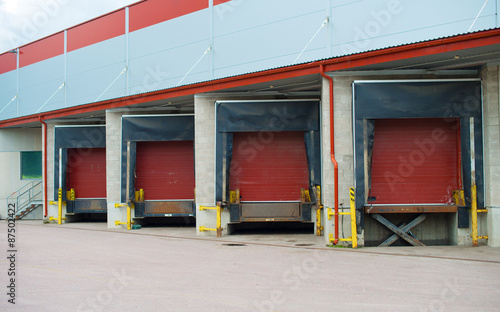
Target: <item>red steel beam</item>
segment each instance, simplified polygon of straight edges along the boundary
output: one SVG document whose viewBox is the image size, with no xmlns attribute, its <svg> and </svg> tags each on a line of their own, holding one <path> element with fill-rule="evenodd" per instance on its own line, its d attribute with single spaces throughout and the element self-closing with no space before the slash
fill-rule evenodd
<svg viewBox="0 0 500 312">
<path fill-rule="evenodd" d="M 45 120 L 120 107 L 183 96 L 220 90 L 254 84 L 314 74 L 319 74 L 321 64 L 326 72 L 347 69 L 399 60 L 409 59 L 429 55 L 457 51 L 496 44 L 500 44 L 500 28 L 480 32 L 433 40 L 383 49 L 307 63 L 289 66 L 231 77 L 219 79 L 137 95 L 125 97 L 56 110 L 35 115 L 26 116 L 0 121 L 0 128 L 38 121 L 40 116 Z"/>
</svg>

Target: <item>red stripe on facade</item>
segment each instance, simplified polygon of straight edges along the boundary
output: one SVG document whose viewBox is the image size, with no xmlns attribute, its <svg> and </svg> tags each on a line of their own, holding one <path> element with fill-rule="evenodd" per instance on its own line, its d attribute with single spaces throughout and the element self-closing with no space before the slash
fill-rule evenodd
<svg viewBox="0 0 500 312">
<path fill-rule="evenodd" d="M 141 2 L 130 6 L 129 17 L 129 31 L 131 32 L 169 20 L 191 13 L 208 8 L 208 0 L 191 0 L 187 1 L 179 0 L 148 0 L 150 1 Z"/>
<path fill-rule="evenodd" d="M 48 37 L 47 37 L 24 46 L 20 48 L 20 65 L 18 66 L 22 67 L 30 65 L 53 57 L 64 54 L 64 32 L 61 32 Z"/>
<path fill-rule="evenodd" d="M 0 74 L 2 74 L 16 69 L 17 66 L 16 53 L 5 53 L 0 55 Z"/>
<path fill-rule="evenodd" d="M 14 126 L 32 122 L 39 122 L 40 115 L 45 120 L 92 112 L 160 100 L 201 93 L 217 91 L 225 89 L 265 82 L 308 75 L 319 74 L 320 70 L 319 66 L 324 65 L 325 71 L 332 71 L 344 69 L 351 69 L 359 66 L 371 64 L 378 64 L 390 61 L 402 60 L 429 55 L 435 55 L 440 53 L 500 44 L 500 29 L 493 29 L 476 33 L 435 40 L 372 51 L 341 57 L 289 66 L 209 81 L 142 94 L 114 99 L 51 111 L 46 113 L 26 116 L 0 121 L 0 128 Z"/>
<path fill-rule="evenodd" d="M 67 34 L 68 38 L 67 47 L 68 52 L 73 51 L 100 42 L 125 34 L 125 9 L 120 10 L 79 25 L 72 28 L 68 29 Z"/>
</svg>

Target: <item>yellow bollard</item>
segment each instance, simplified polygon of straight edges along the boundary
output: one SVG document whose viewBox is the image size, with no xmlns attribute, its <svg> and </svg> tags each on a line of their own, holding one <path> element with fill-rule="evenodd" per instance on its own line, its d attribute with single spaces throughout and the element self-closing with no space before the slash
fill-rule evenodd
<svg viewBox="0 0 500 312">
<path fill-rule="evenodd" d="M 221 218 L 221 205 L 218 204 L 217 207 L 217 237 L 221 237 L 222 235 Z"/>
<path fill-rule="evenodd" d="M 53 221 L 57 220 L 58 225 L 60 225 L 62 224 L 62 220 L 66 220 L 66 218 L 63 218 L 62 215 L 62 205 L 66 205 L 66 202 L 63 202 L 62 199 L 62 190 L 60 187 L 58 190 L 58 200 L 57 202 L 51 201 L 49 201 L 49 204 L 52 205 L 58 205 L 58 216 L 57 218 L 53 217 L 49 217 L 49 221 Z"/>
<path fill-rule="evenodd" d="M 350 206 L 351 222 L 352 242 L 352 248 L 357 248 L 357 236 L 356 217 L 356 213 L 355 196 L 355 192 L 354 188 L 350 188 Z"/>
<path fill-rule="evenodd" d="M 322 208 L 321 207 L 317 207 L 316 212 L 316 220 L 317 224 L 316 229 L 316 236 L 321 236 L 322 230 L 323 228 L 321 224 L 321 212 Z"/>
<path fill-rule="evenodd" d="M 131 230 L 131 224 L 134 222 L 132 221 L 131 220 L 131 209 L 135 208 L 132 206 L 135 204 L 131 203 L 128 205 L 127 206 L 127 230 Z"/>
<path fill-rule="evenodd" d="M 472 229 L 472 241 L 473 247 L 478 247 L 478 226 L 477 221 L 478 223 L 477 214 L 477 189 L 476 185 L 472 185 L 471 188 L 471 209 Z"/>
<path fill-rule="evenodd" d="M 316 231 L 316 235 L 321 237 L 322 231 L 324 228 L 322 225 L 322 219 L 321 217 L 323 206 L 321 202 L 321 188 L 318 184 L 318 186 L 316 186 L 316 224 L 317 222 Z"/>
<path fill-rule="evenodd" d="M 488 239 L 488 236 L 479 236 L 478 233 L 478 213 L 487 213 L 487 209 L 478 209 L 477 206 L 477 189 L 476 185 L 472 185 L 471 188 L 471 197 L 472 201 L 471 206 L 472 231 L 471 235 L 472 237 L 472 241 L 473 247 L 478 247 L 478 240 L 481 239 Z"/>
<path fill-rule="evenodd" d="M 217 221 L 216 227 L 215 229 L 202 226 L 198 227 L 200 232 L 208 231 L 212 231 L 216 232 L 217 237 L 221 237 L 222 235 L 222 231 L 223 229 L 221 225 L 221 212 L 222 210 L 221 203 L 217 203 L 216 207 L 210 207 L 202 205 L 198 206 L 200 211 L 209 210 L 216 210 L 217 216 L 216 223 Z"/>
<path fill-rule="evenodd" d="M 350 187 L 350 212 L 339 212 L 338 215 L 349 215 L 351 220 L 351 231 L 352 235 L 348 238 L 339 238 L 338 241 L 344 241 L 352 243 L 352 248 L 357 248 L 357 235 L 356 216 L 355 193 L 355 189 Z M 333 234 L 331 232 L 329 235 L 329 243 L 334 245 L 335 241 Z M 332 216 L 336 213 L 331 212 L 332 208 L 327 208 L 328 219 L 330 220 Z"/>
<path fill-rule="evenodd" d="M 115 208 L 123 207 L 126 206 L 127 208 L 127 222 L 122 222 L 118 220 L 115 221 L 115 225 L 125 225 L 127 226 L 127 230 L 131 230 L 132 223 L 133 225 L 134 223 L 135 222 L 131 220 L 131 209 L 134 209 L 134 204 L 131 202 L 128 203 L 130 204 L 123 204 L 115 203 Z"/>
<path fill-rule="evenodd" d="M 62 190 L 60 187 L 58 190 L 58 225 L 61 225 L 62 223 Z"/>
</svg>

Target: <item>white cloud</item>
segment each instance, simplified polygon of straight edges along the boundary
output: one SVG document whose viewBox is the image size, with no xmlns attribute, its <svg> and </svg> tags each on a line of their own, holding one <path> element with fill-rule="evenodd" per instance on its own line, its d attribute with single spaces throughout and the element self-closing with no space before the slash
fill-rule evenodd
<svg viewBox="0 0 500 312">
<path fill-rule="evenodd" d="M 13 49 L 17 47 L 44 37 L 117 9 L 138 1 L 136 0 L 57 0 L 0 0 L 0 53 Z"/>
</svg>

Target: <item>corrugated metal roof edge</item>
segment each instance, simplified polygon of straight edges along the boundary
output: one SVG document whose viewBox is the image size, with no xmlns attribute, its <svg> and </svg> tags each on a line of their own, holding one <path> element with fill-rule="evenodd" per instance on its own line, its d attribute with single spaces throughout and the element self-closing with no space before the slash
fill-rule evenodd
<svg viewBox="0 0 500 312">
<path fill-rule="evenodd" d="M 377 49 L 356 53 L 311 61 L 231 76 L 209 80 L 153 91 L 96 102 L 57 110 L 0 121 L 0 128 L 38 121 L 40 117 L 46 120 L 95 111 L 127 106 L 142 103 L 182 96 L 221 90 L 233 87 L 258 83 L 319 73 L 319 66 L 324 64 L 326 72 L 359 67 L 367 64 L 382 63 L 398 59 L 405 59 L 425 55 L 436 54 L 452 50 L 458 50 L 494 44 L 500 44 L 500 27 L 485 30 L 412 43 Z M 470 44 L 464 47 L 465 42 Z"/>
</svg>

